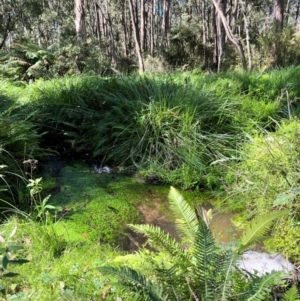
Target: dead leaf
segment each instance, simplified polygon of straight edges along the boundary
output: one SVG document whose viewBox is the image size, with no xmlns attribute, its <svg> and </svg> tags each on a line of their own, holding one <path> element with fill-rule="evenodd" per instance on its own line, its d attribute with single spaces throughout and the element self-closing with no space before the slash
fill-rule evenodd
<svg viewBox="0 0 300 301">
<path fill-rule="evenodd" d="M 16 224 L 9 237 L 10 238 L 12 238 L 15 234 L 17 230 L 17 226 Z"/>
<path fill-rule="evenodd" d="M 110 285 L 109 285 L 105 287 L 102 292 L 102 299 L 106 299 L 107 294 L 108 294 L 111 287 Z"/>
<path fill-rule="evenodd" d="M 63 281 L 60 281 L 60 289 L 62 293 L 64 292 L 65 284 Z"/>
</svg>

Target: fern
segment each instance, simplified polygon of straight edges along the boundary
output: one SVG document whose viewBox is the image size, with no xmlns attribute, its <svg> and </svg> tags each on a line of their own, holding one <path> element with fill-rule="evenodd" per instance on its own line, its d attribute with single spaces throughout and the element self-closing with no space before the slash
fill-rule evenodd
<svg viewBox="0 0 300 301">
<path fill-rule="evenodd" d="M 19 44 L 15 42 L 9 53 L 4 52 L 0 50 L 0 74 L 6 77 L 14 79 L 23 80 L 29 80 L 33 75 L 35 78 L 44 77 L 48 78 L 50 75 L 45 66 L 44 60 L 53 61 L 54 59 L 53 55 L 49 51 L 42 49 L 37 45 L 35 45 L 29 42 L 25 42 L 24 44 Z"/>
<path fill-rule="evenodd" d="M 163 286 L 164 291 L 168 294 L 170 300 L 177 300 L 175 301 L 185 300 L 185 295 L 186 297 L 189 293 L 188 287 L 186 285 L 186 281 L 185 276 L 186 278 L 186 272 L 181 272 L 177 265 L 175 265 L 168 269 L 164 268 L 157 268 L 156 271 L 156 275 L 157 279 Z"/>
<path fill-rule="evenodd" d="M 300 301 L 299 297 L 299 293 L 297 288 L 296 285 L 293 285 L 289 290 L 284 293 L 282 297 L 282 301 Z"/>
<path fill-rule="evenodd" d="M 176 216 L 176 225 L 182 236 L 182 237 L 187 238 L 190 243 L 193 244 L 196 234 L 198 230 L 198 223 L 197 218 L 195 213 L 181 195 L 174 187 L 171 187 L 168 197 L 170 202 L 170 206 L 172 210 Z"/>
<path fill-rule="evenodd" d="M 195 288 L 198 293 L 203 299 L 207 301 L 214 300 L 214 291 L 217 287 L 216 282 L 216 273 L 218 269 L 220 262 L 220 257 L 217 253 L 217 247 L 214 239 L 212 234 L 210 230 L 201 219 L 199 222 L 199 229 L 196 236 L 194 254 L 195 252 L 196 266 L 195 275 L 197 275 L 196 287 Z"/>
<path fill-rule="evenodd" d="M 173 238 L 169 234 L 164 232 L 158 227 L 154 225 L 142 224 L 144 225 L 130 225 L 128 226 L 136 232 L 144 235 L 148 238 L 147 242 L 152 248 L 165 251 L 169 253 L 173 257 L 182 262 L 188 262 L 191 258 L 189 253 Z"/>
<path fill-rule="evenodd" d="M 221 278 L 222 284 L 220 287 L 220 291 L 219 296 L 220 294 L 220 299 L 218 300 L 223 301 L 230 300 L 231 295 L 232 291 L 231 292 L 232 284 L 232 280 L 234 268 L 236 261 L 238 257 L 236 252 L 232 251 L 231 251 L 224 253 L 224 258 L 219 266 L 220 274 L 224 276 L 223 277 L 222 280 Z"/>
<path fill-rule="evenodd" d="M 162 264 L 158 265 L 152 264 L 152 272 L 158 286 L 158 292 L 149 299 L 154 285 L 150 279 L 127 267 L 123 267 L 119 269 L 108 267 L 111 274 L 122 278 L 126 288 L 135 293 L 139 300 L 165 300 L 163 299 L 154 299 L 158 296 L 167 300 L 194 300 L 213 301 L 217 300 L 224 301 L 234 300 L 245 301 L 263 301 L 267 300 L 274 285 L 281 277 L 281 273 L 273 273 L 260 277 L 249 274 L 247 278 L 240 270 L 235 271 L 235 264 L 241 252 L 254 242 L 263 237 L 270 228 L 274 220 L 283 216 L 286 212 L 278 212 L 262 216 L 253 220 L 246 230 L 239 245 L 228 249 L 220 247 L 216 242 L 210 230 L 202 218 L 197 219 L 196 214 L 185 201 L 178 191 L 171 187 L 169 198 L 172 210 L 177 215 L 177 224 L 183 238 L 186 234 L 193 244 L 189 245 L 189 250 L 185 250 L 177 241 L 168 234 L 164 233 L 159 227 L 152 225 L 128 225 L 134 231 L 146 236 L 148 244 L 155 249 L 169 254 L 175 264 L 167 267 Z M 162 294 L 161 287 L 163 287 L 165 294 Z"/>
<path fill-rule="evenodd" d="M 277 282 L 282 276 L 282 274 L 278 272 L 273 272 L 271 273 L 261 277 L 256 276 L 252 276 L 251 283 L 251 289 L 247 292 L 243 299 L 243 300 L 248 301 L 263 301 L 267 300 L 271 293 L 272 289 Z"/>
<path fill-rule="evenodd" d="M 167 295 L 164 294 L 161 286 L 157 283 L 153 283 L 148 279 L 137 271 L 125 266 L 117 268 L 110 266 L 103 267 L 98 268 L 102 274 L 113 275 L 120 279 L 122 283 L 122 286 L 127 287 L 130 291 L 135 292 L 138 297 L 137 300 L 144 301 L 165 301 L 169 300 Z"/>
<path fill-rule="evenodd" d="M 258 217 L 254 218 L 247 226 L 244 232 L 242 237 L 240 247 L 239 245 L 238 251 L 241 253 L 247 249 L 248 247 L 254 243 L 259 241 L 265 238 L 264 236 L 271 227 L 274 221 L 275 220 L 280 218 L 287 214 L 287 211 L 279 211 L 281 212 L 276 212 L 268 213 Z"/>
</svg>

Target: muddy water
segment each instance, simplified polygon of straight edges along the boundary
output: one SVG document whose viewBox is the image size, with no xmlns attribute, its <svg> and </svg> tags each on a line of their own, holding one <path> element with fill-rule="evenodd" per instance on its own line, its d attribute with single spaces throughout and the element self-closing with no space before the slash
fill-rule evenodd
<svg viewBox="0 0 300 301">
<path fill-rule="evenodd" d="M 287 277 L 291 276 L 294 266 L 289 262 L 280 254 L 270 254 L 260 251 L 256 246 L 256 251 L 246 251 L 237 262 L 237 266 L 244 270 L 248 271 L 250 273 L 256 273 L 261 276 L 272 271 L 282 271 L 286 273 Z M 240 236 L 242 232 L 233 225 L 232 220 L 235 214 L 220 212 L 214 208 L 212 211 L 212 218 L 210 221 L 210 228 L 216 240 L 225 244 L 236 241 Z M 179 240 L 179 237 L 176 231 L 174 222 L 170 222 L 161 212 L 160 207 L 161 206 L 159 202 L 154 202 L 151 207 L 144 205 L 140 206 L 139 209 L 144 218 L 144 223 L 158 226 L 167 233 Z M 139 235 L 132 233 L 135 243 L 130 245 L 129 251 L 136 251 L 140 246 L 146 242 L 145 238 Z M 207 210 L 212 209 L 211 206 L 205 206 Z"/>
<path fill-rule="evenodd" d="M 213 212 L 212 220 L 211 218 L 210 224 L 210 228 L 216 240 L 222 243 L 228 243 L 236 240 L 240 237 L 241 233 L 241 231 L 233 224 L 232 220 L 234 216 L 234 214 L 230 213 L 226 213 L 220 212 L 215 209 L 213 209 L 212 214 Z"/>
<path fill-rule="evenodd" d="M 218 211 L 210 206 L 205 206 L 206 210 L 212 209 L 212 218 L 209 226 L 216 240 L 222 243 L 228 243 L 237 240 L 241 234 L 241 231 L 233 224 L 232 219 L 235 215 L 231 213 L 223 213 Z M 164 232 L 168 233 L 177 240 L 180 240 L 176 228 L 175 223 L 169 220 L 161 213 L 160 206 L 159 202 L 154 202 L 151 207 L 143 205 L 138 208 L 142 215 L 143 215 L 144 223 L 159 226 Z M 144 243 L 146 240 L 136 237 L 139 243 Z"/>
</svg>

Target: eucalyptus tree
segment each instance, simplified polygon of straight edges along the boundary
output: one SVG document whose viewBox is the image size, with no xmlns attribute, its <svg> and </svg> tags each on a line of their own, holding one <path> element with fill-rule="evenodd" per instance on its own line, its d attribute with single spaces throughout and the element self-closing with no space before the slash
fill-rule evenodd
<svg viewBox="0 0 300 301">
<path fill-rule="evenodd" d="M 292 42 L 284 38 L 286 28 L 294 32 L 299 18 L 300 0 L 206 0 L 200 1 L 186 0 L 77 0 L 0 0 L 0 48 L 9 52 L 15 41 L 22 43 L 30 42 L 48 50 L 54 51 L 77 67 L 72 69 L 75 73 L 87 70 L 99 71 L 110 67 L 114 70 L 130 70 L 129 66 L 138 66 L 142 71 L 148 55 L 165 60 L 170 66 L 191 68 L 198 67 L 211 68 L 220 71 L 236 64 L 240 56 L 240 65 L 246 68 L 246 59 L 248 59 L 248 68 L 257 67 L 266 55 L 274 58 L 267 61 L 282 61 L 280 47 Z M 95 68 L 102 64 L 103 68 Z M 231 50 L 237 48 L 237 53 Z M 275 30 L 276 35 L 271 36 Z M 243 48 L 247 49 L 246 55 Z"/>
<path fill-rule="evenodd" d="M 163 6 L 162 13 L 163 11 L 162 28 L 162 45 L 166 45 L 168 32 L 169 32 L 170 24 L 170 4 L 171 0 L 163 0 Z"/>
<path fill-rule="evenodd" d="M 86 39 L 86 26 L 85 17 L 84 0 L 74 0 L 74 8 L 75 16 L 74 20 L 75 26 L 76 31 L 77 41 L 79 44 L 85 41 Z"/>
<path fill-rule="evenodd" d="M 139 68 L 141 72 L 144 72 L 144 63 L 142 55 L 141 44 L 141 42 L 139 38 L 138 27 L 138 21 L 137 23 L 138 16 L 135 12 L 133 2 L 132 0 L 128 0 L 129 4 L 129 8 L 134 35 L 135 45 L 136 53 L 138 57 L 139 64 Z"/>
<path fill-rule="evenodd" d="M 9 47 L 13 42 L 13 40 L 20 40 L 28 39 L 30 42 L 39 44 L 39 46 L 47 47 L 54 43 L 58 43 L 60 40 L 62 32 L 69 25 L 68 18 L 71 9 L 73 12 L 71 0 L 64 1 L 58 0 L 41 1 L 37 0 L 0 0 L 0 26 L 1 48 L 5 46 L 4 40 Z"/>
<path fill-rule="evenodd" d="M 278 29 L 282 29 L 283 28 L 284 20 L 284 0 L 274 0 L 274 18 L 276 26 Z"/>
<path fill-rule="evenodd" d="M 218 1 L 213 1 L 216 10 L 215 17 L 214 27 L 215 31 L 215 36 L 214 55 L 214 59 L 217 66 L 217 70 L 219 73 L 221 69 L 221 65 L 223 54 L 224 56 L 225 38 L 226 35 L 225 30 L 226 23 L 224 27 L 224 23 L 225 15 L 226 13 L 227 1 L 220 0 Z"/>
<path fill-rule="evenodd" d="M 4 0 L 1 0 L 0 3 L 0 49 L 2 49 L 9 36 L 11 31 L 14 27 L 15 22 L 15 14 L 12 6 Z"/>
<path fill-rule="evenodd" d="M 225 28 L 224 29 L 229 40 L 234 44 L 238 51 L 241 59 L 243 68 L 246 69 L 246 61 L 242 43 L 241 42 L 233 33 L 228 23 L 225 14 L 226 5 L 225 7 L 225 1 L 220 1 L 220 3 L 219 4 L 216 0 L 212 0 L 213 3 L 218 15 L 218 19 L 217 26 L 218 27 L 217 34 L 217 40 L 216 44 L 218 44 L 218 71 L 220 71 L 220 66 L 223 53 L 223 50 L 225 41 L 224 32 L 222 32 L 222 28 Z M 219 17 L 223 25 L 223 27 L 219 24 Z M 219 5 L 222 4 L 221 6 Z"/>
</svg>

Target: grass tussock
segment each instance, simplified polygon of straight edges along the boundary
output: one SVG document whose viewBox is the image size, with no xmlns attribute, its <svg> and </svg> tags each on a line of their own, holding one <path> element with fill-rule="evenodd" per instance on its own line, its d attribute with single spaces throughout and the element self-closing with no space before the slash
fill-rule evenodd
<svg viewBox="0 0 300 301">
<path fill-rule="evenodd" d="M 259 127 L 274 130 L 275 125 L 274 121 L 297 114 L 297 99 L 300 89 L 297 79 L 299 68 L 291 68 L 283 70 L 276 70 L 265 73 L 227 73 L 219 75 L 211 75 L 187 73 L 167 75 L 131 76 L 124 77 L 102 78 L 95 76 L 78 76 L 54 79 L 49 81 L 39 80 L 28 86 L 5 83 L 2 96 L 16 101 L 16 115 L 31 126 L 21 130 L 28 138 L 28 133 L 35 133 L 32 129 L 38 129 L 39 141 L 42 146 L 70 155 L 96 159 L 109 164 L 118 165 L 134 166 L 143 171 L 145 175 L 157 175 L 167 182 L 186 187 L 195 186 L 208 186 L 207 177 L 216 170 L 209 165 L 216 161 L 234 157 L 238 148 L 243 142 L 244 132 L 256 132 Z M 27 141 L 37 141 L 31 137 Z"/>
<path fill-rule="evenodd" d="M 244 141 L 245 133 L 255 133 L 260 128 L 275 131 L 277 121 L 299 114 L 297 101 L 300 90 L 298 79 L 299 67 L 280 70 L 274 70 L 267 73 L 244 73 L 234 72 L 216 75 L 186 73 L 169 75 L 127 76 L 123 77 L 103 78 L 95 76 L 78 76 L 54 79 L 47 81 L 39 80 L 30 85 L 4 83 L 1 88 L 2 98 L 1 118 L 3 135 L 7 133 L 6 127 L 9 120 L 13 134 L 3 137 L 1 144 L 9 152 L 17 150 L 15 157 L 21 158 L 20 152 L 36 153 L 40 146 L 71 156 L 82 157 L 91 160 L 96 160 L 112 165 L 135 166 L 145 175 L 151 176 L 156 175 L 166 182 L 186 187 L 220 186 L 219 172 L 212 163 L 226 160 L 236 157 L 237 151 Z M 17 149 L 13 143 L 18 143 Z"/>
</svg>

